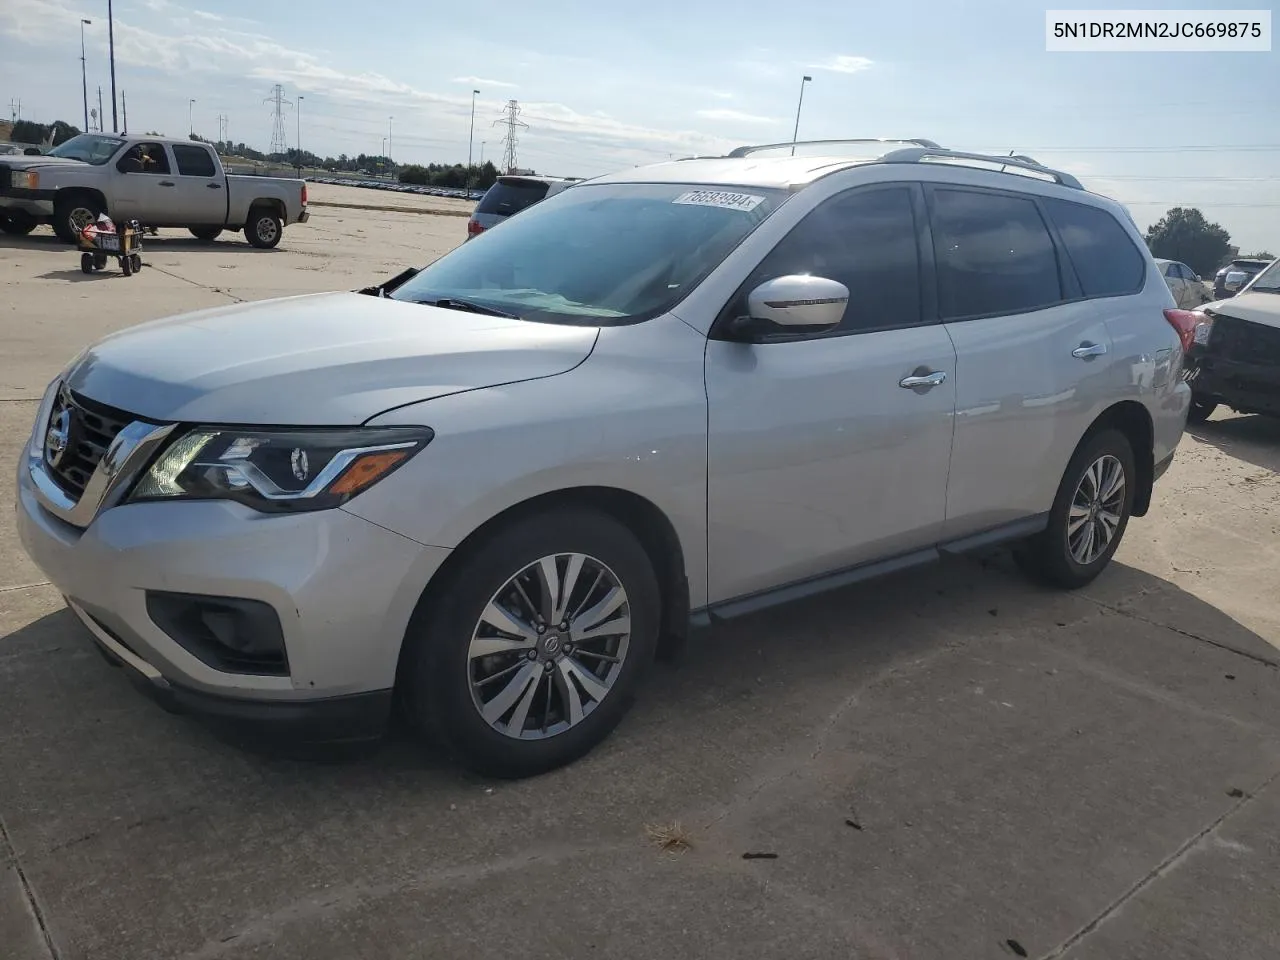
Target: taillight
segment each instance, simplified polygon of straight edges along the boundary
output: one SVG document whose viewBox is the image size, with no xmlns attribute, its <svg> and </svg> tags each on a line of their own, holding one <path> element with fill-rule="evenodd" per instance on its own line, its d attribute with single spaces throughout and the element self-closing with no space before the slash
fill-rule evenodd
<svg viewBox="0 0 1280 960">
<path fill-rule="evenodd" d="M 1202 320 L 1206 319 L 1204 314 L 1180 309 L 1170 308 L 1164 310 L 1165 318 L 1178 334 L 1184 352 L 1189 350 L 1195 339 L 1197 326 Z"/>
<path fill-rule="evenodd" d="M 301 191 L 301 203 L 304 207 L 308 201 L 308 197 L 307 186 L 306 181 L 303 181 Z"/>
<path fill-rule="evenodd" d="M 474 219 L 469 219 L 467 226 L 468 237 L 473 237 L 478 235 L 483 232 L 484 228 L 479 222 Z"/>
</svg>

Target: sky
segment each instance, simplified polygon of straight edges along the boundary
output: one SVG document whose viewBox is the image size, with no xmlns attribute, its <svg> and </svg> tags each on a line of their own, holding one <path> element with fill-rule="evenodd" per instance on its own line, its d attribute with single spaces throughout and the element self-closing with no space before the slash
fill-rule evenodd
<svg viewBox="0 0 1280 960">
<path fill-rule="evenodd" d="M 221 115 L 230 138 L 266 150 L 272 141 L 272 108 L 265 102 L 278 82 L 285 92 L 287 145 L 331 155 L 381 152 L 389 129 L 392 158 L 401 163 L 502 159 L 502 109 L 511 98 L 520 104 L 518 163 L 542 173 L 580 177 L 691 154 L 719 153 L 738 145 L 791 140 L 802 76 L 807 75 L 799 138 L 925 137 L 957 150 L 1024 154 L 1078 176 L 1089 189 L 1124 202 L 1144 229 L 1172 206 L 1195 206 L 1228 230 L 1243 253 L 1280 247 L 1280 53 L 1046 53 L 1044 6 L 1020 0 L 910 0 L 852 5 L 824 0 L 701 0 L 696 4 L 649 0 L 642 4 L 488 0 L 482 5 L 382 0 L 370 8 L 345 0 L 114 0 L 117 88 L 127 95 L 130 130 L 218 138 Z M 0 0 L 0 112 L 9 115 L 19 99 L 23 119 L 83 123 L 79 20 L 83 17 L 91 101 L 101 83 L 109 130 L 111 113 L 107 50 L 107 0 Z M 1164 3 L 1166 9 L 1239 9 L 1240 3 Z"/>
</svg>

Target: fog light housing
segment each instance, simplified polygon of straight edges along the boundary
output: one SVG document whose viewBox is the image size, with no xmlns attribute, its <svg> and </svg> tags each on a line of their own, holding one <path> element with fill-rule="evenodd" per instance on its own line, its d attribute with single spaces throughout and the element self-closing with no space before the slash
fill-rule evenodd
<svg viewBox="0 0 1280 960">
<path fill-rule="evenodd" d="M 258 600 L 153 591 L 146 593 L 147 611 L 153 622 L 173 640 L 206 665 L 224 673 L 288 676 L 289 668 L 280 620 L 274 608 Z"/>
</svg>

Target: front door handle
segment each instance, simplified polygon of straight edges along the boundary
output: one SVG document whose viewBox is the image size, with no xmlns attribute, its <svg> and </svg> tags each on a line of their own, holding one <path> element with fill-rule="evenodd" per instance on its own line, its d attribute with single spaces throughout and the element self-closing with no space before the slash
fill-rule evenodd
<svg viewBox="0 0 1280 960">
<path fill-rule="evenodd" d="M 919 388 L 931 388 L 944 382 L 947 374 L 941 370 L 926 374 L 914 374 L 899 381 L 899 387 L 910 389 Z"/>
<path fill-rule="evenodd" d="M 214 190 L 221 189 L 221 185 L 217 183 L 209 183 L 206 185 L 208 189 L 212 189 Z"/>
<path fill-rule="evenodd" d="M 1089 342 L 1084 342 L 1072 351 L 1073 357 L 1088 360 L 1106 354 L 1107 348 L 1104 344 L 1100 344 Z"/>
<path fill-rule="evenodd" d="M 176 184 L 172 181 L 160 181 L 158 185 L 162 187 L 174 187 Z"/>
</svg>

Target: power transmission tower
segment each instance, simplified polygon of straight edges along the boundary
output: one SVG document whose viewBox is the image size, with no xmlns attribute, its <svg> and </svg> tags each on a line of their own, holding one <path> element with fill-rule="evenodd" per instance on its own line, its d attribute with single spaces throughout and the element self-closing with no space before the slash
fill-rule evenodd
<svg viewBox="0 0 1280 960">
<path fill-rule="evenodd" d="M 21 99 L 15 100 L 11 98 L 10 106 L 11 110 L 11 118 L 14 123 L 18 122 L 21 118 Z"/>
<path fill-rule="evenodd" d="M 270 154 L 283 154 L 287 152 L 287 137 L 283 110 L 285 106 L 293 106 L 292 102 L 283 98 L 283 87 L 277 83 L 273 88 L 272 96 L 264 100 L 265 103 L 273 104 L 273 130 L 270 149 Z"/>
<path fill-rule="evenodd" d="M 227 125 L 228 117 L 224 114 L 220 114 L 218 117 L 219 131 L 218 138 L 219 142 L 225 142 L 227 138 Z"/>
<path fill-rule="evenodd" d="M 504 146 L 503 163 L 504 172 L 508 174 L 515 174 L 517 167 L 518 128 L 528 129 L 529 125 L 519 120 L 520 108 L 517 100 L 512 99 L 507 102 L 503 112 L 503 118 L 493 122 L 495 126 L 506 126 L 506 132 L 502 141 Z"/>
</svg>

